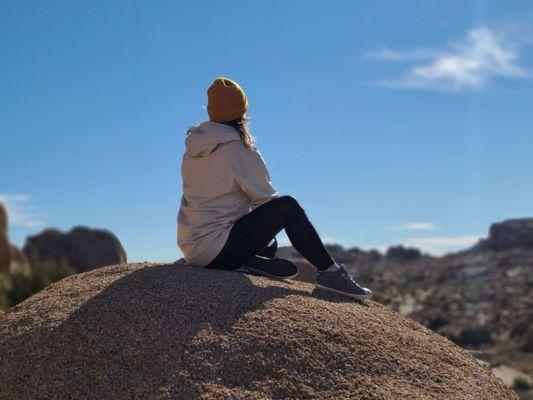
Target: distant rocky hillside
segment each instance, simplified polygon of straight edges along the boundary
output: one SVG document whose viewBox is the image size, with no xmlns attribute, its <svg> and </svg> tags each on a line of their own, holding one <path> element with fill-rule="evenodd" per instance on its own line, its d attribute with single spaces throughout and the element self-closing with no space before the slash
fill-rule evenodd
<svg viewBox="0 0 533 400">
<path fill-rule="evenodd" d="M 167 265 L 143 264 L 127 264 L 107 267 L 68 277 L 42 291 L 0 316 L 0 399 L 362 399 L 381 399 L 512 400 L 517 396 L 466 351 L 417 323 L 373 301 L 356 301 L 315 291 L 313 285 L 294 281 L 280 282 L 232 272 L 208 270 L 176 263 Z"/>
<path fill-rule="evenodd" d="M 441 257 L 432 257 L 422 254 L 415 249 L 407 249 L 400 246 L 391 248 L 384 254 L 374 251 L 364 251 L 356 248 L 346 249 L 336 245 L 327 246 L 332 255 L 339 261 L 344 263 L 360 282 L 376 291 L 376 299 L 411 317 L 431 329 L 450 338 L 462 346 L 473 350 L 478 357 L 489 362 L 494 368 L 503 366 L 517 372 L 502 376 L 510 385 L 519 372 L 527 374 L 523 378 L 530 382 L 533 375 L 533 219 L 516 219 L 492 224 L 488 237 L 470 249 Z M 293 248 L 280 248 L 278 255 L 294 259 L 300 267 L 300 280 L 314 281 L 315 271 Z"/>
</svg>

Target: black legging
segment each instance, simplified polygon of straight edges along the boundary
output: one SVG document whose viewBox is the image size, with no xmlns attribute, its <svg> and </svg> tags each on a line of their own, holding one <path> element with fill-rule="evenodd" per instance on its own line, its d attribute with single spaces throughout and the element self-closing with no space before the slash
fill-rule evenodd
<svg viewBox="0 0 533 400">
<path fill-rule="evenodd" d="M 255 255 L 260 255 L 271 258 L 275 255 L 277 244 L 274 236 L 284 228 L 293 247 L 305 258 L 319 270 L 323 270 L 332 265 L 334 261 L 325 248 L 314 227 L 307 217 L 306 213 L 293 196 L 279 196 L 259 206 L 236 221 L 223 248 L 213 261 L 206 266 L 206 268 L 233 270 L 239 268 L 249 259 Z"/>
</svg>

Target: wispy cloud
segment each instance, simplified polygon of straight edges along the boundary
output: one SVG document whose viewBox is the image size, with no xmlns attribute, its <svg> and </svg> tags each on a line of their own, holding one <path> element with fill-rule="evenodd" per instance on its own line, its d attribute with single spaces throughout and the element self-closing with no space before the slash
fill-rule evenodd
<svg viewBox="0 0 533 400">
<path fill-rule="evenodd" d="M 436 57 L 442 54 L 442 53 L 436 50 L 427 48 L 418 48 L 410 50 L 405 52 L 401 52 L 393 50 L 387 47 L 383 47 L 376 51 L 372 51 L 365 56 L 370 59 L 393 61 L 405 61 L 422 60 L 431 58 Z"/>
<path fill-rule="evenodd" d="M 0 194 L 0 202 L 4 204 L 7 210 L 10 225 L 28 228 L 36 228 L 42 226 L 43 222 L 38 219 L 33 215 L 34 213 L 35 207 L 32 203 L 31 195 L 23 194 Z"/>
<path fill-rule="evenodd" d="M 481 235 L 465 235 L 461 236 L 451 236 L 429 237 L 423 237 L 407 239 L 404 243 L 406 245 L 418 248 L 425 252 L 436 255 L 441 255 L 450 252 L 464 249 L 478 242 L 483 236 Z"/>
<path fill-rule="evenodd" d="M 393 246 L 402 245 L 406 247 L 414 247 L 419 249 L 424 253 L 428 253 L 432 255 L 439 256 L 448 253 L 466 249 L 478 242 L 484 235 L 462 235 L 460 236 L 444 236 L 422 237 L 411 238 L 389 244 L 385 244 L 370 246 L 366 246 L 367 249 L 375 249 L 383 253 L 387 251 L 389 247 Z"/>
<path fill-rule="evenodd" d="M 520 43 L 507 37 L 502 33 L 491 30 L 485 27 L 470 30 L 463 41 L 449 44 L 442 48 L 417 48 L 402 52 L 396 51 L 385 47 L 366 56 L 370 58 L 398 62 L 412 62 L 400 77 L 380 80 L 374 83 L 382 87 L 411 89 L 423 89 L 458 92 L 467 89 L 473 90 L 482 88 L 492 79 L 497 77 L 514 78 L 523 78 L 529 76 L 528 72 L 518 64 L 518 48 Z"/>
<path fill-rule="evenodd" d="M 410 222 L 405 224 L 399 225 L 395 225 L 386 227 L 383 229 L 390 231 L 416 230 L 435 230 L 438 228 L 437 227 L 434 223 L 430 222 Z"/>
</svg>

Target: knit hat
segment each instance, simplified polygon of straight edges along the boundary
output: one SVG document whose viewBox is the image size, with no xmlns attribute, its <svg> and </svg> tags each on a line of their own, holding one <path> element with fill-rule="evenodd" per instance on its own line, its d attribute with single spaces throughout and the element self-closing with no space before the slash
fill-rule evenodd
<svg viewBox="0 0 533 400">
<path fill-rule="evenodd" d="M 216 122 L 225 122 L 237 119 L 244 115 L 248 108 L 248 101 L 246 95 L 240 86 L 234 81 L 228 78 L 220 77 L 215 79 L 207 91 L 208 97 L 208 104 L 207 109 L 210 120 Z"/>
</svg>

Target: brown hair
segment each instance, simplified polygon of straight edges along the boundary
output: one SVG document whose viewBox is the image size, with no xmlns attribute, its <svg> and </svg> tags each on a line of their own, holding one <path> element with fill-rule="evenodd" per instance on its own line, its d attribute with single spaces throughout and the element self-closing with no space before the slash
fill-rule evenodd
<svg viewBox="0 0 533 400">
<path fill-rule="evenodd" d="M 240 134 L 242 142 L 243 142 L 247 149 L 252 150 L 254 149 L 253 142 L 257 139 L 249 133 L 249 129 L 247 124 L 250 119 L 250 117 L 245 114 L 243 116 L 234 120 L 225 122 L 219 122 L 231 126 L 238 130 Z"/>
</svg>

